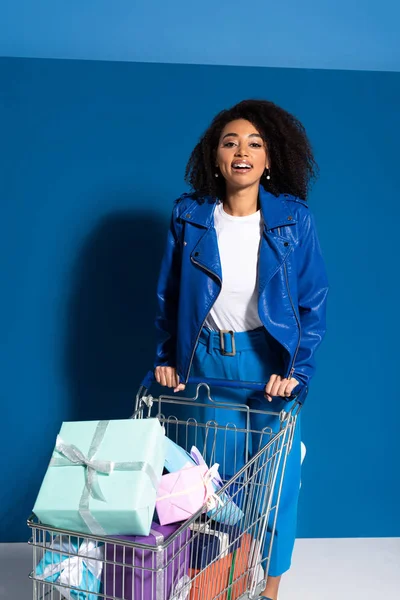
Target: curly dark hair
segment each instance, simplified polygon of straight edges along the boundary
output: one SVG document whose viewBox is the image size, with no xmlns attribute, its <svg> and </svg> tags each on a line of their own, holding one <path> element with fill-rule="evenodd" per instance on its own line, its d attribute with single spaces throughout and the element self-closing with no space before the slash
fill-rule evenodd
<svg viewBox="0 0 400 600">
<path fill-rule="evenodd" d="M 314 158 L 311 146 L 303 126 L 297 118 L 272 102 L 264 100 L 244 100 L 231 108 L 221 111 L 215 118 L 194 149 L 187 164 L 185 174 L 185 180 L 198 197 L 210 196 L 214 198 L 223 198 L 225 193 L 225 182 L 223 177 L 215 178 L 215 159 L 221 133 L 226 125 L 233 120 L 244 119 L 252 123 L 262 136 L 267 146 L 270 161 L 271 179 L 262 178 L 261 183 L 266 190 L 277 196 L 284 193 L 306 200 L 312 181 L 317 177 L 318 167 Z"/>
</svg>

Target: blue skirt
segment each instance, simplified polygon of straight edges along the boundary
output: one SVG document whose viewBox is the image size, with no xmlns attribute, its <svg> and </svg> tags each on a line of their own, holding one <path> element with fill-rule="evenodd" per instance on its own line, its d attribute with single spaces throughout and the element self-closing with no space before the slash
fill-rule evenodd
<svg viewBox="0 0 400 600">
<path fill-rule="evenodd" d="M 194 358 L 190 375 L 207 380 L 213 378 L 267 383 L 272 373 L 283 373 L 282 356 L 274 342 L 263 329 L 234 334 L 235 352 L 233 356 L 227 356 L 223 351 L 228 352 L 232 350 L 232 335 L 224 334 L 224 346 L 222 350 L 219 332 L 212 332 L 205 328 L 201 334 Z M 269 570 L 269 576 L 279 576 L 289 569 L 296 536 L 298 498 L 301 478 L 301 446 L 300 421 L 298 417 L 292 448 L 287 459 L 280 500 Z M 213 400 L 217 403 L 225 403 L 246 405 L 253 409 L 278 413 L 288 405 L 285 399 L 275 398 L 269 403 L 262 393 L 239 388 L 216 388 L 211 390 Z M 244 438 L 242 446 L 238 437 L 226 437 L 227 449 L 217 447 L 212 450 L 214 462 L 219 462 L 226 474 L 233 476 L 242 467 L 246 460 L 257 452 L 260 440 L 258 435 L 253 433 L 246 457 Z M 234 424 L 239 429 L 247 429 L 246 412 L 214 408 L 211 402 L 202 414 L 196 415 L 200 422 L 216 421 L 220 425 Z M 279 431 L 279 417 L 274 415 L 256 414 L 251 414 L 251 430 L 261 431 L 269 427 L 275 432 Z M 263 559 L 267 559 L 269 544 L 268 536 L 262 552 Z"/>
</svg>

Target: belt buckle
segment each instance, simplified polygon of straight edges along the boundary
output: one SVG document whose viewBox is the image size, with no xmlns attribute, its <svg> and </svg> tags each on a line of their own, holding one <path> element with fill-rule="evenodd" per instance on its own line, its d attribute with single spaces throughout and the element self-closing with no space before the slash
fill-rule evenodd
<svg viewBox="0 0 400 600">
<path fill-rule="evenodd" d="M 220 330 L 219 334 L 220 336 L 220 341 L 221 351 L 222 355 L 227 356 L 234 356 L 236 355 L 236 351 L 234 333 L 232 330 Z M 231 335 L 231 339 L 232 351 L 230 352 L 226 352 L 225 347 L 224 334 L 229 334 Z"/>
</svg>

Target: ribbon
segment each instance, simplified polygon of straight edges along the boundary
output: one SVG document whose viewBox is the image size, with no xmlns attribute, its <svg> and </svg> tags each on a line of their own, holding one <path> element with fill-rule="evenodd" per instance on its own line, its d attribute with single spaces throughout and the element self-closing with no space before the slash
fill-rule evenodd
<svg viewBox="0 0 400 600">
<path fill-rule="evenodd" d="M 194 461 L 198 466 L 207 466 L 207 465 L 202 455 L 198 449 L 194 446 L 192 446 L 190 453 L 190 455 Z M 218 491 L 223 485 L 223 482 L 218 472 L 219 471 L 217 471 L 214 476 L 212 480 L 212 481 Z"/>
<path fill-rule="evenodd" d="M 223 503 L 221 499 L 215 492 L 215 488 L 213 487 L 211 492 L 207 484 L 208 495 L 206 499 L 207 511 L 212 510 L 216 508 L 220 505 L 223 506 Z M 208 478 L 207 482 L 213 484 L 215 480 L 219 478 L 218 470 L 219 466 L 216 462 L 209 470 L 206 475 Z"/>
<path fill-rule="evenodd" d="M 224 504 L 223 500 L 215 493 L 223 486 L 223 482 L 221 478 L 217 469 L 212 477 L 211 481 L 214 487 L 214 492 L 210 494 L 209 499 L 214 501 L 207 504 L 209 510 L 213 510 L 219 506 L 223 506 Z M 190 455 L 194 461 L 198 466 L 207 466 L 205 461 L 202 455 L 198 449 L 193 445 L 190 452 Z"/>
<path fill-rule="evenodd" d="M 98 546 L 92 541 L 84 540 L 77 552 L 72 543 L 65 542 L 62 538 L 56 538 L 50 548 L 64 554 L 69 553 L 74 555 L 67 558 L 60 562 L 53 563 L 46 566 L 41 575 L 36 575 L 37 579 L 46 580 L 59 573 L 57 583 L 67 587 L 55 586 L 67 600 L 72 600 L 71 590 L 66 588 L 78 588 L 84 591 L 83 582 L 85 566 L 91 572 L 95 579 L 100 580 L 103 565 L 104 553 L 104 546 Z M 91 591 L 95 592 L 95 590 L 86 590 Z"/>
<path fill-rule="evenodd" d="M 91 533 L 95 535 L 106 535 L 106 532 L 91 513 L 89 506 L 90 498 L 91 497 L 104 502 L 107 502 L 101 490 L 98 479 L 98 473 L 109 475 L 114 471 L 142 471 L 147 474 L 155 490 L 157 490 L 158 480 L 152 466 L 147 462 L 142 461 L 124 462 L 116 462 L 104 460 L 94 460 L 94 457 L 98 450 L 103 440 L 110 421 L 99 421 L 96 428 L 87 456 L 78 448 L 74 445 L 65 443 L 59 435 L 57 438 L 55 450 L 62 456 L 53 456 L 50 462 L 50 466 L 54 467 L 75 466 L 83 466 L 85 469 L 85 485 L 80 499 L 78 512 Z"/>
<path fill-rule="evenodd" d="M 189 594 L 191 587 L 191 581 L 189 576 L 185 574 L 181 577 L 173 587 L 173 589 L 171 593 L 170 600 L 185 600 Z"/>
<path fill-rule="evenodd" d="M 58 457 L 51 458 L 50 466 L 69 466 L 73 465 L 80 466 L 85 466 L 86 480 L 91 496 L 96 499 L 100 500 L 104 502 L 105 498 L 101 490 L 99 485 L 97 473 L 102 473 L 108 475 L 113 472 L 115 463 L 111 461 L 98 461 L 88 458 L 74 445 L 65 443 L 59 435 L 57 437 L 55 450 L 64 456 Z"/>
<path fill-rule="evenodd" d="M 156 600 L 163 600 L 164 596 L 164 550 L 156 550 L 156 567 L 157 571 L 156 576 Z M 164 537 L 162 533 L 154 529 L 151 529 L 150 532 L 155 538 L 156 545 L 161 545 L 164 541 Z"/>
</svg>

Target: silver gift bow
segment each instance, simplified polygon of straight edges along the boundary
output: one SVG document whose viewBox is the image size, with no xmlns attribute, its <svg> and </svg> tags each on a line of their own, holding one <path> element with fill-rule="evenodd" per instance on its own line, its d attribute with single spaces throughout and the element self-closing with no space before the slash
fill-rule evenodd
<svg viewBox="0 0 400 600">
<path fill-rule="evenodd" d="M 71 466 L 85 466 L 85 485 L 80 499 L 79 508 L 79 514 L 93 535 L 106 535 L 106 532 L 91 513 L 89 506 L 90 496 L 101 501 L 105 502 L 106 500 L 101 490 L 98 479 L 98 473 L 109 475 L 115 470 L 120 471 L 142 471 L 147 474 L 155 490 L 157 490 L 158 480 L 152 466 L 147 462 L 142 461 L 124 462 L 117 462 L 102 460 L 93 460 L 94 457 L 102 442 L 110 421 L 99 421 L 94 434 L 88 453 L 87 458 L 82 451 L 74 445 L 65 443 L 59 435 L 57 438 L 55 450 L 63 456 L 53 456 L 50 462 L 50 466 L 54 467 Z"/>
<path fill-rule="evenodd" d="M 156 567 L 157 571 L 156 576 L 156 600 L 162 600 L 164 597 L 164 556 L 165 550 L 156 550 Z M 150 532 L 155 538 L 156 545 L 159 546 L 164 543 L 164 537 L 162 533 L 151 528 Z"/>
<path fill-rule="evenodd" d="M 156 567 L 157 571 L 156 578 L 156 600 L 163 600 L 166 594 L 164 577 L 165 567 L 165 558 L 169 559 L 165 555 L 165 550 L 156 550 Z M 190 590 L 189 584 L 191 579 L 185 574 L 176 584 L 171 587 L 170 600 L 186 600 Z M 150 532 L 155 538 L 156 545 L 159 546 L 164 543 L 164 537 L 162 533 L 152 528 Z M 187 556 L 186 556 L 185 560 L 179 567 L 179 571 L 185 568 Z M 176 561 L 174 560 L 173 565 L 175 566 Z M 181 532 L 180 538 L 181 540 L 182 533 Z M 187 555 L 187 547 L 185 552 Z M 179 562 L 179 558 L 176 560 Z"/>
</svg>

